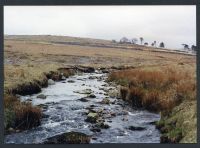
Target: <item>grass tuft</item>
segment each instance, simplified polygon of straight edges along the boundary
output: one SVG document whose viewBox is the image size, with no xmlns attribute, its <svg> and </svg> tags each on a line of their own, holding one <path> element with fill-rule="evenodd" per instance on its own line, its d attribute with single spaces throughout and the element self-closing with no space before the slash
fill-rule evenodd
<svg viewBox="0 0 200 148">
<path fill-rule="evenodd" d="M 20 129 L 25 130 L 39 125 L 42 115 L 41 109 L 37 107 L 32 106 L 32 104 L 23 102 L 19 102 L 21 101 L 15 96 L 8 95 L 4 95 L 4 123 L 5 129 L 7 129 L 11 127 L 15 129 Z"/>
</svg>

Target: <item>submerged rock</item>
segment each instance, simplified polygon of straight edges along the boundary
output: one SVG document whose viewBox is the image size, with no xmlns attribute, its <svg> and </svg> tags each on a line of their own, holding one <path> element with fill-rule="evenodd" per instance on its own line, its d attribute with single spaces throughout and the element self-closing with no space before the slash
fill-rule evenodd
<svg viewBox="0 0 200 148">
<path fill-rule="evenodd" d="M 95 76 L 89 76 L 88 79 L 97 79 L 99 77 Z"/>
<path fill-rule="evenodd" d="M 83 89 L 85 90 L 75 91 L 73 92 L 75 93 L 84 94 L 88 94 L 88 95 L 94 92 L 90 89 Z"/>
<path fill-rule="evenodd" d="M 44 99 L 46 99 L 46 96 L 43 94 L 41 94 L 37 96 L 37 98 Z"/>
<path fill-rule="evenodd" d="M 95 98 L 97 97 L 93 94 L 91 94 L 86 97 L 88 98 Z"/>
<path fill-rule="evenodd" d="M 75 83 L 75 81 L 73 80 L 69 80 L 66 82 L 71 83 Z"/>
<path fill-rule="evenodd" d="M 128 129 L 134 131 L 141 131 L 147 129 L 144 127 L 139 127 L 133 126 L 129 126 Z"/>
<path fill-rule="evenodd" d="M 108 129 L 110 126 L 107 124 L 103 122 L 100 122 L 95 125 L 95 126 L 103 129 Z"/>
<path fill-rule="evenodd" d="M 88 102 L 89 100 L 88 101 L 85 97 L 83 98 L 77 99 L 83 102 Z"/>
<path fill-rule="evenodd" d="M 55 83 L 55 81 L 51 79 L 48 79 L 48 85 L 54 85 Z"/>
<path fill-rule="evenodd" d="M 74 131 L 66 133 L 59 135 L 57 135 L 53 137 L 48 138 L 44 143 L 45 144 L 89 144 L 91 139 L 91 136 L 87 135 L 83 133 L 77 132 L 72 132 Z"/>
<path fill-rule="evenodd" d="M 96 127 L 89 129 L 94 132 L 101 132 L 101 129 L 99 128 L 94 128 Z"/>
<path fill-rule="evenodd" d="M 66 80 L 66 78 L 67 77 L 63 76 L 62 75 L 61 80 Z"/>
<path fill-rule="evenodd" d="M 104 104 L 110 104 L 110 100 L 107 98 L 105 98 L 99 103 Z"/>
</svg>

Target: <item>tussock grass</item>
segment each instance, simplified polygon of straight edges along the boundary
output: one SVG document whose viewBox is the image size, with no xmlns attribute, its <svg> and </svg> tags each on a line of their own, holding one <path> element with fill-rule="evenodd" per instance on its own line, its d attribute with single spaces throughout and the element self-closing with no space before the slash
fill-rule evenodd
<svg viewBox="0 0 200 148">
<path fill-rule="evenodd" d="M 10 95 L 5 94 L 4 97 L 4 125 L 5 129 L 7 129 L 11 127 L 15 129 L 21 129 L 25 130 L 39 125 L 40 124 L 40 120 L 42 116 L 42 114 L 41 109 L 37 107 L 33 107 L 32 104 L 23 102 L 20 102 L 20 101 L 17 97 Z"/>
<path fill-rule="evenodd" d="M 185 99 L 190 100 L 194 100 L 196 97 L 196 83 L 194 75 L 191 71 L 187 71 L 180 68 L 170 67 L 162 67 L 164 68 L 155 70 L 140 69 L 136 69 L 126 70 L 114 72 L 110 74 L 108 80 L 110 81 L 114 81 L 119 84 L 123 86 L 121 89 L 121 98 L 130 102 L 134 106 L 139 107 L 143 107 L 149 110 L 154 111 L 170 111 L 174 107 L 179 104 Z"/>
</svg>

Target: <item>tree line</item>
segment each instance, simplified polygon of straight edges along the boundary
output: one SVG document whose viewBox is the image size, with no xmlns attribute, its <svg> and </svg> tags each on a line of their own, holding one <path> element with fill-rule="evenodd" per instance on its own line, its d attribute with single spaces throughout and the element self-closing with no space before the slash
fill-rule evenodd
<svg viewBox="0 0 200 148">
<path fill-rule="evenodd" d="M 150 45 L 148 42 L 144 42 L 144 38 L 142 37 L 139 38 L 139 40 L 136 38 L 129 39 L 126 37 L 122 37 L 119 42 L 119 43 L 124 44 L 124 43 L 129 44 L 137 44 L 140 40 L 140 45 L 150 46 L 151 45 L 152 47 L 156 47 L 165 48 L 165 44 L 164 42 L 160 42 L 158 46 L 157 45 L 157 41 L 153 41 Z M 191 47 L 187 44 L 181 44 L 185 50 L 190 50 L 190 49 L 194 51 L 198 50 L 196 49 L 198 48 L 194 45 L 191 45 Z M 112 40 L 113 43 L 117 43 L 117 42 L 116 40 Z"/>
<path fill-rule="evenodd" d="M 119 42 L 119 43 L 124 44 L 124 43 L 129 44 L 137 44 L 140 40 L 140 44 L 143 45 L 147 46 L 151 45 L 153 47 L 157 47 L 157 41 L 155 41 L 150 44 L 148 42 L 144 42 L 144 38 L 142 37 L 139 38 L 139 40 L 136 38 L 129 39 L 126 37 L 122 37 Z M 165 46 L 164 42 L 160 42 L 160 45 L 159 43 L 158 47 L 163 48 L 165 48 Z M 116 40 L 112 40 L 113 43 L 117 43 L 117 41 Z"/>
</svg>

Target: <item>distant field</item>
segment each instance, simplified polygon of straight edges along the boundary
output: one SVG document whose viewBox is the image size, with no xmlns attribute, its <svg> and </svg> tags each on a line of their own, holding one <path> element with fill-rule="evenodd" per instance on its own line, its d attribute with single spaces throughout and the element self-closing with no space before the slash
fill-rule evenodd
<svg viewBox="0 0 200 148">
<path fill-rule="evenodd" d="M 95 65 L 97 66 L 102 64 L 105 66 L 117 66 L 122 65 L 141 66 L 175 64 L 183 63 L 187 65 L 195 64 L 196 58 L 195 56 L 174 53 L 164 52 L 160 51 L 160 49 L 154 49 L 154 48 L 136 45 L 131 45 L 115 44 L 110 41 L 102 40 L 75 38 L 70 37 L 48 36 L 6 36 L 4 44 L 5 49 L 5 62 L 9 63 L 8 61 L 15 63 L 15 64 L 23 62 L 49 63 L 68 64 L 84 64 Z M 76 45 L 72 45 L 72 43 L 76 42 Z"/>
</svg>

